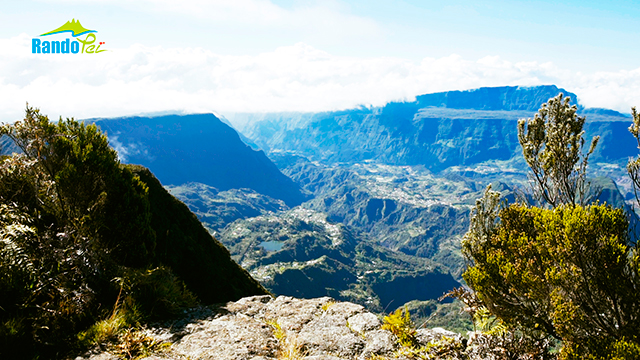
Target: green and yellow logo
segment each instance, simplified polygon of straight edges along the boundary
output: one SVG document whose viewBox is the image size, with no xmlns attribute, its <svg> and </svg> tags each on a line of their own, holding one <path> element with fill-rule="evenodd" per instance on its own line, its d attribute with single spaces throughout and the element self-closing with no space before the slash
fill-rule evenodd
<svg viewBox="0 0 640 360">
<path fill-rule="evenodd" d="M 99 42 L 96 47 L 96 30 L 90 30 L 85 28 L 81 25 L 79 20 L 72 19 L 72 21 L 67 21 L 65 24 L 54 30 L 41 34 L 40 37 L 58 34 L 69 33 L 74 39 L 68 38 L 61 41 L 50 41 L 37 38 L 32 38 L 32 53 L 39 53 L 48 54 L 59 53 L 66 54 L 70 53 L 75 54 L 81 53 L 88 54 L 93 54 L 103 52 L 108 50 L 100 50 L 100 46 L 105 42 Z M 87 36 L 83 39 L 78 37 L 83 35 Z"/>
</svg>

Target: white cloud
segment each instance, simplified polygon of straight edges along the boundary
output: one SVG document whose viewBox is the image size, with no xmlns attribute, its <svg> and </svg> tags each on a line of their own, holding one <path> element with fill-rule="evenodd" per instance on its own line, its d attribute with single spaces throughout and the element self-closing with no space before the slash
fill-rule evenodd
<svg viewBox="0 0 640 360">
<path fill-rule="evenodd" d="M 440 58 L 425 58 L 419 63 L 402 58 L 384 57 L 360 58 L 336 56 L 301 43 L 280 48 L 254 56 L 238 56 L 220 55 L 201 48 L 166 48 L 135 45 L 94 55 L 30 54 L 30 36 L 24 34 L 10 39 L 0 39 L 0 121 L 12 121 L 22 117 L 25 102 L 41 108 L 44 113 L 56 118 L 60 115 L 79 118 L 120 116 L 144 112 L 175 110 L 191 112 L 221 112 L 318 111 L 353 107 L 361 104 L 378 106 L 392 100 L 413 99 L 415 95 L 439 91 L 475 88 L 485 86 L 555 84 L 577 94 L 583 104 L 589 107 L 605 107 L 627 112 L 632 105 L 640 105 L 640 70 L 590 73 L 575 73 L 551 63 L 521 62 L 513 63 L 496 56 L 490 56 L 477 60 L 468 60 L 456 55 Z"/>
<path fill-rule="evenodd" d="M 130 155 L 131 156 L 143 157 L 151 161 L 153 161 L 157 158 L 148 152 L 150 151 L 141 143 L 130 143 L 126 145 L 122 144 L 119 140 L 119 132 L 114 135 L 109 133 L 109 143 L 117 152 L 119 160 L 123 162 L 127 162 Z"/>
</svg>

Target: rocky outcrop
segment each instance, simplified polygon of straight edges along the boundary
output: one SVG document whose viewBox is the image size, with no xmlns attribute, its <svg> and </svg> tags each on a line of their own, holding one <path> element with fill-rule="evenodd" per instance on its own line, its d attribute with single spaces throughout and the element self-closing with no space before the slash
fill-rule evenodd
<svg viewBox="0 0 640 360">
<path fill-rule="evenodd" d="M 257 360 L 280 359 L 331 360 L 402 359 L 412 359 L 411 353 L 404 356 L 396 338 L 390 331 L 382 329 L 379 317 L 367 311 L 362 306 L 347 302 L 336 302 L 328 297 L 312 299 L 299 299 L 283 296 L 275 298 L 268 296 L 253 296 L 219 306 L 194 309 L 186 314 L 185 319 L 146 330 L 147 335 L 167 344 L 165 350 L 143 358 L 148 360 L 191 359 Z M 479 354 L 478 344 L 470 344 L 458 334 L 439 328 L 417 330 L 416 337 L 420 351 L 456 351 L 462 354 L 466 352 Z M 105 352 L 76 358 L 76 360 L 103 360 L 118 359 L 115 355 Z M 454 353 L 447 353 L 448 358 L 457 358 Z M 481 357 L 469 357 L 477 360 Z"/>
</svg>

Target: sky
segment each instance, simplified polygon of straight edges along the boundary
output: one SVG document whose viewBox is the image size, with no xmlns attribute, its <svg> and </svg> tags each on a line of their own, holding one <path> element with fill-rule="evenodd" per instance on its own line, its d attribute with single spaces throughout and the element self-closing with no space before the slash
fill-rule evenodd
<svg viewBox="0 0 640 360">
<path fill-rule="evenodd" d="M 0 9 L 0 122 L 11 122 L 21 118 L 27 102 L 56 120 L 59 116 L 81 118 L 122 116 L 153 112 L 212 112 L 223 115 L 239 112 L 324 111 L 364 106 L 381 106 L 390 101 L 413 100 L 416 95 L 442 91 L 471 89 L 486 86 L 529 86 L 554 84 L 576 94 L 583 106 L 609 108 L 628 114 L 632 106 L 640 105 L 640 3 L 633 1 L 526 1 L 334 0 L 181 0 L 39 0 L 3 1 Z M 96 54 L 32 54 L 32 40 L 76 40 L 67 33 L 40 37 L 73 19 L 92 31 L 104 51 Z"/>
</svg>

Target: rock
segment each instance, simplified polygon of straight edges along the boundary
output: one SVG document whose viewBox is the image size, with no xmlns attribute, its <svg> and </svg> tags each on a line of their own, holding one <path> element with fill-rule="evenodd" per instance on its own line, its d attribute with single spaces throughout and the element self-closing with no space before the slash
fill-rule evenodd
<svg viewBox="0 0 640 360">
<path fill-rule="evenodd" d="M 365 340 L 366 340 L 366 345 L 359 359 L 364 360 L 368 359 L 375 355 L 390 355 L 397 347 L 395 338 L 391 332 L 387 330 L 375 330 L 367 333 Z"/>
<path fill-rule="evenodd" d="M 381 323 L 376 315 L 366 311 L 363 306 L 347 302 L 336 302 L 328 297 L 312 299 L 300 299 L 284 296 L 273 298 L 269 296 L 252 296 L 222 305 L 196 308 L 186 312 L 183 318 L 170 323 L 158 324 L 143 330 L 145 336 L 153 338 L 157 342 L 171 345 L 160 347 L 164 350 L 144 358 L 145 360 L 212 359 L 239 360 L 274 360 L 280 358 L 293 358 L 307 360 L 367 360 L 376 356 L 403 359 L 403 355 L 395 353 L 399 348 L 396 338 L 390 331 L 381 329 Z M 446 340 L 459 355 L 465 353 L 466 341 L 460 335 L 440 328 L 416 330 L 420 346 L 424 346 L 434 341 Z M 79 358 L 75 360 L 114 360 L 118 358 L 106 352 Z M 470 359 L 486 358 L 478 355 L 488 353 L 484 347 L 474 343 Z M 288 357 L 282 355 L 286 351 L 292 355 Z"/>
<path fill-rule="evenodd" d="M 305 325 L 298 335 L 298 341 L 303 346 L 313 355 L 327 355 L 334 354 L 348 358 L 352 358 L 358 355 L 365 347 L 365 342 L 363 338 L 353 332 L 348 328 L 345 313 L 339 313 L 329 314 L 328 312 Z"/>
<path fill-rule="evenodd" d="M 442 328 L 435 328 L 431 329 L 418 329 L 416 336 L 419 344 L 425 346 L 431 342 L 435 342 L 440 341 L 443 337 L 447 337 L 455 339 L 460 340 L 461 338 L 460 334 L 446 330 Z"/>
<path fill-rule="evenodd" d="M 326 309 L 327 314 L 344 316 L 349 317 L 360 313 L 364 311 L 364 307 L 360 305 L 355 304 L 348 302 L 338 302 L 340 303 L 335 303 L 330 306 Z"/>
<path fill-rule="evenodd" d="M 116 356 L 107 352 L 103 352 L 105 353 L 91 355 L 86 359 L 93 360 L 116 360 L 120 359 Z M 76 360 L 82 360 L 85 358 L 79 357 L 77 357 Z"/>
<path fill-rule="evenodd" d="M 332 360 L 358 358 L 366 346 L 365 334 L 379 327 L 380 322 L 374 314 L 366 312 L 363 306 L 345 302 L 336 303 L 329 297 L 310 299 L 300 299 L 284 296 L 274 299 L 269 296 L 253 296 L 229 303 L 217 310 L 217 315 L 187 324 L 180 333 L 184 335 L 173 344 L 170 353 L 180 356 L 202 359 L 211 359 L 218 358 L 244 360 L 270 359 L 277 356 L 278 347 L 292 340 L 306 355 L 305 359 Z M 381 345 L 373 345 L 372 350 L 380 352 Z M 281 331 L 278 339 L 275 332 Z"/>
<path fill-rule="evenodd" d="M 202 322 L 198 328 L 190 334 L 185 336 L 173 345 L 173 353 L 187 357 L 201 359 L 249 360 L 259 356 L 275 357 L 278 343 L 273 335 L 273 331 L 266 323 L 254 319 L 246 315 L 240 313 L 227 315 L 216 319 Z"/>
<path fill-rule="evenodd" d="M 283 330 L 299 332 L 305 324 L 311 321 L 320 314 L 322 314 L 322 307 L 334 300 L 328 297 L 312 299 L 298 299 L 286 296 L 280 296 L 265 306 L 264 319 L 276 319 Z"/>
<path fill-rule="evenodd" d="M 248 316 L 254 316 L 260 313 L 264 308 L 266 304 L 273 300 L 273 297 L 269 295 L 258 296 L 246 297 L 241 299 L 236 302 L 230 303 L 225 307 L 226 310 L 233 313 L 242 313 Z"/>
<path fill-rule="evenodd" d="M 350 317 L 347 321 L 348 327 L 352 330 L 359 334 L 363 334 L 368 331 L 376 329 L 380 327 L 381 323 L 377 316 L 371 313 L 367 312 L 365 313 L 361 313 Z"/>
</svg>

